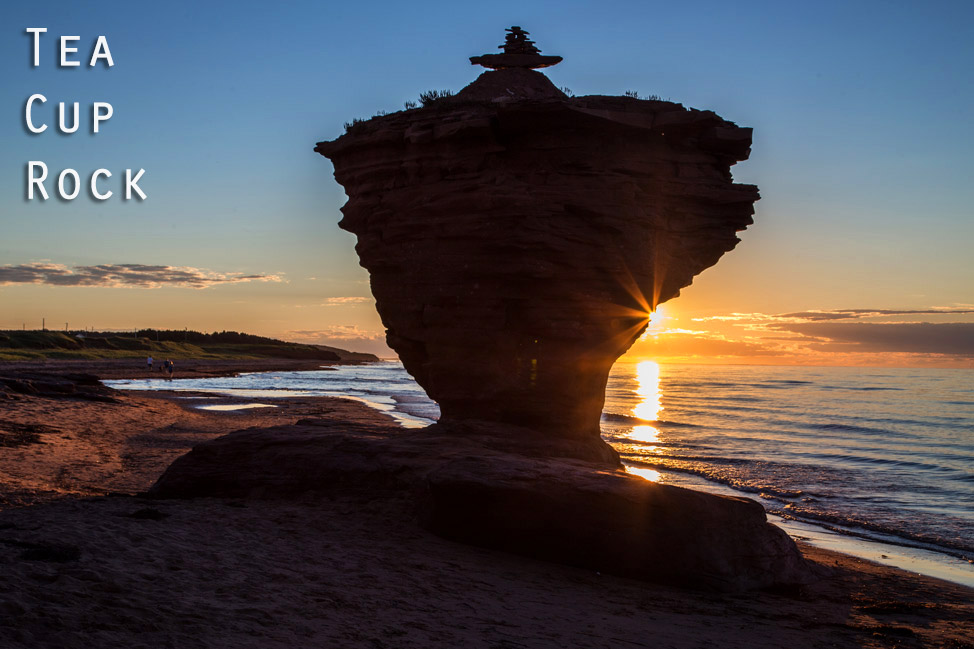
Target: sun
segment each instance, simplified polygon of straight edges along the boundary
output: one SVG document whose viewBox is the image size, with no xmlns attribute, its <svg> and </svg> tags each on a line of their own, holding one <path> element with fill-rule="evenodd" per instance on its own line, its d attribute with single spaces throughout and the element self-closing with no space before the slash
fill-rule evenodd
<svg viewBox="0 0 974 649">
<path fill-rule="evenodd" d="M 649 313 L 648 325 L 644 333 L 640 336 L 639 340 L 645 340 L 651 336 L 655 336 L 661 333 L 665 330 L 666 324 L 668 317 L 665 308 L 660 304 L 653 313 Z"/>
</svg>

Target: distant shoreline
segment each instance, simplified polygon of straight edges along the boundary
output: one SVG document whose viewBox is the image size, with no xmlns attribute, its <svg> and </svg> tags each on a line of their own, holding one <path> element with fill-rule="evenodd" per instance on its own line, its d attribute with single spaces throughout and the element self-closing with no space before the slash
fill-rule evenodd
<svg viewBox="0 0 974 649">
<path fill-rule="evenodd" d="M 269 359 L 286 359 L 329 362 L 363 362 L 380 360 L 375 355 L 323 345 L 289 342 L 267 337 L 233 331 L 206 333 L 197 331 L 144 329 L 132 333 L 80 331 L 20 330 L 0 330 L 0 362 L 35 362 L 73 360 L 101 361 L 145 359 L 152 357 L 159 363 L 166 359 L 202 361 L 230 360 L 241 361 Z"/>
<path fill-rule="evenodd" d="M 165 358 L 155 357 L 152 371 L 147 369 L 146 357 L 137 358 L 84 360 L 78 359 L 56 359 L 21 361 L 0 360 L 0 374 L 40 372 L 47 374 L 58 374 L 81 373 L 93 375 L 100 380 L 119 379 L 163 379 L 167 376 L 161 368 Z M 173 357 L 175 363 L 174 378 L 194 378 L 231 376 L 248 372 L 299 371 L 323 369 L 332 366 L 373 361 L 354 361 L 275 358 L 229 359 L 184 359 Z"/>
</svg>

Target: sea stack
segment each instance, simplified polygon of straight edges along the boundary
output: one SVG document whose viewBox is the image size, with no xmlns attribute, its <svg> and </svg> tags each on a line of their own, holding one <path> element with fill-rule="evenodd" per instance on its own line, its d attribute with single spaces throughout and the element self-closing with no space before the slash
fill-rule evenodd
<svg viewBox="0 0 974 649">
<path fill-rule="evenodd" d="M 471 59 L 492 69 L 454 96 L 426 92 L 421 107 L 350 124 L 345 135 L 315 148 L 334 162 L 336 177 L 349 195 L 340 226 L 357 235 L 360 261 L 367 270 L 389 342 L 409 371 L 441 407 L 441 422 L 417 431 L 371 420 L 346 408 L 346 419 L 322 416 L 275 428 L 243 430 L 199 445 L 172 464 L 148 493 L 152 497 L 311 498 L 354 492 L 357 501 L 390 499 L 429 531 L 447 539 L 627 577 L 730 592 L 802 584 L 812 578 L 793 540 L 767 520 L 763 507 L 753 500 L 708 494 L 650 481 L 618 469 L 619 457 L 600 437 L 600 418 L 609 368 L 645 329 L 650 312 L 737 244 L 735 233 L 750 224 L 757 188 L 732 184 L 729 167 L 749 154 L 750 132 L 714 115 L 667 102 L 629 97 L 568 97 L 534 68 L 554 65 L 560 57 L 543 56 L 519 27 L 512 27 L 500 53 Z"/>
<path fill-rule="evenodd" d="M 556 64 L 562 58 L 542 55 L 520 27 L 511 27 L 501 53 L 472 57 L 470 62 L 492 68 L 453 96 L 423 96 L 423 106 L 350 124 L 345 134 L 314 149 L 331 160 L 348 197 L 340 227 L 357 235 L 360 264 L 367 269 L 388 342 L 409 372 L 441 407 L 441 426 L 457 431 L 490 429 L 496 437 L 531 437 L 560 454 L 615 464 L 618 456 L 600 439 L 600 419 L 609 369 L 645 330 L 650 313 L 738 243 L 737 233 L 751 224 L 757 187 L 733 183 L 729 167 L 750 155 L 751 132 L 708 111 L 689 109 L 672 102 L 626 96 L 568 96 L 536 69 Z"/>
</svg>

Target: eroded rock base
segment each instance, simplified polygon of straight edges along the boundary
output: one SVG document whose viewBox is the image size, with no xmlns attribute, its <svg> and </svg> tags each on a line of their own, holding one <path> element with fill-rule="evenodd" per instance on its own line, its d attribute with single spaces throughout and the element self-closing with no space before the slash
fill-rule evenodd
<svg viewBox="0 0 974 649">
<path fill-rule="evenodd" d="M 486 430 L 460 436 L 442 425 L 414 431 L 379 424 L 305 420 L 296 425 L 241 431 L 201 444 L 174 462 L 148 493 L 157 498 L 225 497 L 282 498 L 318 493 L 324 495 L 341 490 L 367 491 L 375 499 L 410 493 L 422 526 L 448 539 L 638 579 L 725 591 L 736 591 L 802 584 L 809 576 L 796 544 L 781 530 L 767 522 L 762 506 L 752 500 L 711 495 L 671 486 L 655 484 L 613 468 L 576 459 L 533 456 L 527 447 L 525 453 L 500 451 Z"/>
</svg>

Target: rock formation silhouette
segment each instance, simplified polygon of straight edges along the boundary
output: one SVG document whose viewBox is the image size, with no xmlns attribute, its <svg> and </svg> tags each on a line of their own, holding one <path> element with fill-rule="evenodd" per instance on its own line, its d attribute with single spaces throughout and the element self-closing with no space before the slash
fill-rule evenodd
<svg viewBox="0 0 974 649">
<path fill-rule="evenodd" d="M 617 469 L 619 456 L 600 439 L 599 422 L 609 368 L 645 329 L 649 313 L 737 244 L 736 232 L 749 225 L 757 188 L 732 184 L 729 167 L 749 154 L 750 132 L 707 112 L 631 97 L 568 97 L 534 68 L 550 65 L 520 28 L 512 27 L 502 54 L 473 58 L 492 68 L 455 96 L 427 93 L 424 107 L 352 124 L 344 136 L 315 148 L 334 162 L 336 177 L 349 195 L 340 226 L 358 236 L 357 253 L 368 272 L 389 342 L 412 375 L 441 406 L 442 421 L 424 429 L 404 430 L 358 403 L 340 405 L 343 415 L 301 421 L 292 426 L 241 431 L 201 444 L 172 464 L 148 494 L 154 497 L 310 498 L 351 491 L 362 499 L 391 499 L 417 514 L 420 526 L 452 540 L 647 580 L 727 591 L 802 584 L 810 574 L 793 540 L 768 521 L 759 503 L 657 484 Z"/>
<path fill-rule="evenodd" d="M 367 269 L 388 342 L 417 381 L 441 407 L 441 426 L 487 421 L 515 436 L 536 433 L 559 454 L 617 462 L 614 452 L 600 440 L 600 419 L 609 369 L 645 330 L 650 313 L 738 243 L 736 233 L 751 224 L 757 187 L 733 183 L 729 167 L 750 155 L 751 132 L 713 114 L 666 101 L 604 96 L 569 97 L 533 68 L 548 65 L 557 57 L 543 57 L 519 27 L 512 27 L 503 53 L 470 59 L 493 68 L 455 95 L 428 102 L 426 106 L 355 123 L 337 140 L 318 143 L 315 150 L 334 162 L 335 176 L 349 197 L 339 226 L 357 235 L 360 263 Z"/>
</svg>

